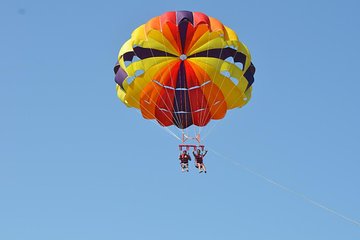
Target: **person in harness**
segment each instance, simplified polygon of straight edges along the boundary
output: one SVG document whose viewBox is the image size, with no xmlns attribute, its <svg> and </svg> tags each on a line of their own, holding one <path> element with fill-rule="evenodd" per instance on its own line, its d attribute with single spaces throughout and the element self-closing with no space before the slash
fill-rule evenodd
<svg viewBox="0 0 360 240">
<path fill-rule="evenodd" d="M 197 152 L 193 151 L 193 154 L 195 158 L 196 167 L 199 169 L 199 173 L 200 173 L 204 171 L 206 174 L 206 168 L 203 162 L 203 159 L 206 154 L 207 154 L 207 150 L 205 150 L 205 153 L 202 153 L 200 149 L 197 149 Z"/>
<path fill-rule="evenodd" d="M 188 163 L 188 161 L 191 161 L 191 157 L 190 156 L 185 149 L 180 155 L 179 158 L 182 172 L 189 172 Z"/>
</svg>

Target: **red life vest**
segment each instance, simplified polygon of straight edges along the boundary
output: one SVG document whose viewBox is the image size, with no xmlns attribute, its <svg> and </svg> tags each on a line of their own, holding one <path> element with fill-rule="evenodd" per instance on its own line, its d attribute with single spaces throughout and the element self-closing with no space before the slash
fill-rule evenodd
<svg viewBox="0 0 360 240">
<path fill-rule="evenodd" d="M 181 154 L 179 158 L 180 159 L 182 163 L 188 163 L 189 159 L 189 155 L 187 154 Z"/>
<path fill-rule="evenodd" d="M 201 154 L 195 154 L 195 158 L 197 163 L 202 163 L 203 161 L 203 155 Z"/>
</svg>

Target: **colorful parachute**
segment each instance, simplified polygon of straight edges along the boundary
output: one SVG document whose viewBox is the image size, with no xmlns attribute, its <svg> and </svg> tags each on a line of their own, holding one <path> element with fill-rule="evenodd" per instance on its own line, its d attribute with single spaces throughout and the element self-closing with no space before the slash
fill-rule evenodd
<svg viewBox="0 0 360 240">
<path fill-rule="evenodd" d="M 152 19 L 134 30 L 130 38 L 121 48 L 118 56 L 118 60 L 114 68 L 117 93 L 120 100 L 128 106 L 140 109 L 144 119 L 155 119 L 163 126 L 169 126 L 174 125 L 181 129 L 194 125 L 201 127 L 207 125 L 211 119 L 223 119 L 228 109 L 244 106 L 251 98 L 252 85 L 254 81 L 255 68 L 251 61 L 250 53 L 246 46 L 240 42 L 235 32 L 216 19 L 199 12 L 177 11 L 175 12 L 168 12 Z"/>
</svg>

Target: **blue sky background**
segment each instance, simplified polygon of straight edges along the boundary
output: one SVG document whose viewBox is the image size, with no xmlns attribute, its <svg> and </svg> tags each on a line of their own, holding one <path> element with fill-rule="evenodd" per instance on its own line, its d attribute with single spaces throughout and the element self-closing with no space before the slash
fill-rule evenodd
<svg viewBox="0 0 360 240">
<path fill-rule="evenodd" d="M 144 120 L 135 110 L 126 108 L 116 97 L 112 69 L 120 47 L 129 37 L 132 30 L 152 17 L 170 10 L 187 10 L 200 11 L 217 18 L 235 30 L 251 51 L 257 69 L 252 100 L 246 107 L 231 112 L 219 123 L 206 140 L 206 144 L 235 161 L 239 162 L 354 219 L 360 220 L 360 153 L 360 101 L 359 90 L 360 18 L 358 1 L 276 1 L 189 1 L 154 0 L 150 1 L 4 1 L 0 1 L 0 112 L 0 240 L 18 240 L 167 239 L 245 239 L 249 240 L 360 239 L 360 228 L 346 221 L 272 185 L 213 153 L 206 157 L 208 175 L 199 175 L 192 166 L 190 174 L 180 174 L 177 156 L 177 141 L 150 121 Z"/>
</svg>

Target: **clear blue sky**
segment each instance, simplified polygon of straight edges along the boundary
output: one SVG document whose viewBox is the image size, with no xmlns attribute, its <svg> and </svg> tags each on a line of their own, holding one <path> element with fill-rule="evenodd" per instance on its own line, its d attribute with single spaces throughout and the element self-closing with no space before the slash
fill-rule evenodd
<svg viewBox="0 0 360 240">
<path fill-rule="evenodd" d="M 252 100 L 246 107 L 231 112 L 220 122 L 206 141 L 209 146 L 237 161 L 352 218 L 360 220 L 360 109 L 359 80 L 360 28 L 359 1 L 311 1 L 241 1 L 235 0 L 219 1 L 172 0 L 130 1 L 48 1 L 3 0 L 0 4 L 0 112 L 0 240 L 98 240 L 191 239 L 302 240 L 306 239 L 347 240 L 360 239 L 360 228 L 262 180 L 212 153 L 207 156 L 208 175 L 199 175 L 192 166 L 190 174 L 180 174 L 177 156 L 177 141 L 152 123 L 143 119 L 135 110 L 126 108 L 116 97 L 112 70 L 121 44 L 128 39 L 132 30 L 152 17 L 170 10 L 185 10 L 200 11 L 217 18 L 238 32 L 240 38 L 250 49 L 257 69 Z"/>
</svg>

